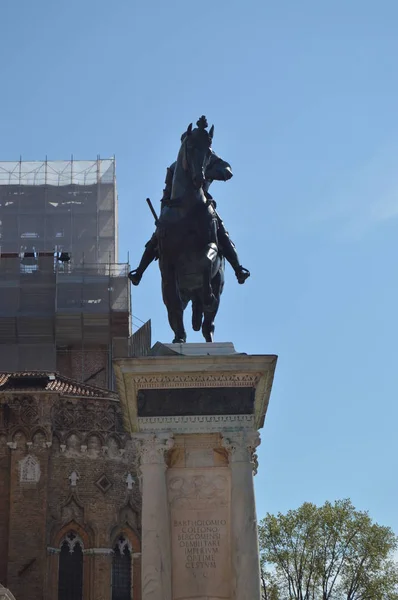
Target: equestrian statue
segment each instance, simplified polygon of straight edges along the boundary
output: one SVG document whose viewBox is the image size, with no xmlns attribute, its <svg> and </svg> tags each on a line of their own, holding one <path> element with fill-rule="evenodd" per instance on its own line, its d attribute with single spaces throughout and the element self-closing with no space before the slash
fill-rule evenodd
<svg viewBox="0 0 398 600">
<path fill-rule="evenodd" d="M 214 126 L 209 129 L 206 117 L 202 116 L 197 122 L 197 128 L 193 129 L 191 123 L 181 138 L 181 145 L 177 159 L 167 170 L 159 219 L 156 214 L 149 199 L 147 201 L 155 218 L 156 231 L 147 243 L 138 267 L 128 274 L 133 285 L 139 285 L 143 274 L 151 262 L 158 259 L 161 274 L 163 300 L 167 309 L 170 326 L 174 333 L 173 343 L 186 343 L 186 333 L 183 321 L 183 313 L 189 302 L 192 301 L 192 326 L 195 331 L 201 330 L 206 342 L 213 342 L 214 322 L 217 313 L 224 284 L 224 264 L 226 259 L 234 270 L 238 283 L 243 284 L 251 273 L 240 264 L 236 249 L 216 209 L 216 203 L 208 191 L 213 180 L 226 181 L 233 177 L 230 165 L 216 155 L 212 149 Z"/>
</svg>

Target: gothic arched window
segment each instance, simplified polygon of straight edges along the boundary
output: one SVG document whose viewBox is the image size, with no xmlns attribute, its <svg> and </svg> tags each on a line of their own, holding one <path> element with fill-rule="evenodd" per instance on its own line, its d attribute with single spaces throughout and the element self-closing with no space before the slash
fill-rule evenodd
<svg viewBox="0 0 398 600">
<path fill-rule="evenodd" d="M 83 586 L 83 541 L 72 531 L 65 536 L 61 543 L 61 550 L 59 556 L 58 600 L 82 600 Z"/>
<path fill-rule="evenodd" d="M 131 600 L 131 586 L 132 582 L 131 571 L 131 548 L 128 541 L 124 537 L 120 537 L 113 550 L 114 550 L 112 565 L 112 600 Z"/>
</svg>

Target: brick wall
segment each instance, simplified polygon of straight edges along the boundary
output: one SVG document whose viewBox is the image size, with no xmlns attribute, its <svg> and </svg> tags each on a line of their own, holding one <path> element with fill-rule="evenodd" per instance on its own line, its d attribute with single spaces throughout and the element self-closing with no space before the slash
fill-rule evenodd
<svg viewBox="0 0 398 600">
<path fill-rule="evenodd" d="M 98 345 L 93 347 L 87 346 L 83 350 L 79 347 L 71 347 L 57 350 L 57 371 L 62 374 L 78 381 L 85 381 L 89 379 L 88 384 L 104 388 L 108 388 L 108 370 L 109 350 L 107 346 L 102 346 Z"/>
<path fill-rule="evenodd" d="M 30 598 L 35 599 L 41 598 L 43 594 L 44 576 L 46 561 L 46 548 L 45 544 L 46 534 L 47 490 L 48 482 L 48 459 L 49 449 L 42 446 L 41 436 L 37 436 L 40 441 L 27 448 L 26 444 L 27 440 L 22 432 L 18 432 L 13 437 L 16 448 L 11 450 L 10 477 L 9 535 L 7 585 L 18 599 L 26 597 L 26 590 L 29 590 Z M 30 455 L 40 464 L 40 478 L 38 482 L 32 483 L 21 482 L 21 462 Z"/>
<path fill-rule="evenodd" d="M 119 405 L 113 400 L 78 398 L 61 398 L 57 395 L 46 393 L 36 397 L 10 398 L 0 397 L 0 403 L 8 402 L 13 408 L 13 418 L 7 427 L 0 423 L 0 582 L 6 584 L 18 600 L 57 600 L 59 548 L 65 535 L 72 529 L 82 538 L 84 547 L 84 600 L 111 600 L 112 550 L 121 534 L 128 539 L 134 556 L 132 564 L 134 600 L 140 600 L 140 494 L 137 481 L 133 486 L 125 480 L 129 472 L 135 478 L 135 453 L 130 438 L 123 432 Z M 37 481 L 21 481 L 21 466 L 28 456 L 33 457 L 33 465 L 29 462 L 34 475 L 35 461 L 39 462 L 40 474 Z M 7 564 L 7 580 L 5 574 Z"/>
<path fill-rule="evenodd" d="M 9 510 L 9 498 L 10 494 L 9 487 L 10 463 L 10 452 L 7 446 L 7 437 L 4 435 L 0 435 L 0 582 L 2 582 L 5 586 L 7 582 L 7 568 L 8 546 L 8 532 Z"/>
</svg>

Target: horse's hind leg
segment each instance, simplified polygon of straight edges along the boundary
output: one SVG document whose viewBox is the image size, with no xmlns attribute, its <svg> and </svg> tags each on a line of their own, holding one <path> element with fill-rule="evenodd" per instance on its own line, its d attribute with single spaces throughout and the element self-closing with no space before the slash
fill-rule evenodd
<svg viewBox="0 0 398 600">
<path fill-rule="evenodd" d="M 183 304 L 177 287 L 174 267 L 164 264 L 161 265 L 162 281 L 162 289 L 163 301 L 167 308 L 169 324 L 175 335 L 173 343 L 179 343 L 186 342 L 186 334 L 183 322 Z"/>
<path fill-rule="evenodd" d="M 215 328 L 214 321 L 215 314 L 211 313 L 205 312 L 205 317 L 203 321 L 202 330 L 203 337 L 205 338 L 205 341 L 210 343 L 214 341 L 214 332 Z"/>
<path fill-rule="evenodd" d="M 204 314 L 204 318 L 202 326 L 202 333 L 204 338 L 206 342 L 214 342 L 214 336 L 215 326 L 214 321 L 218 310 L 219 302 L 219 297 L 215 295 L 215 302 L 216 306 L 215 309 L 208 311 L 205 308 Z"/>
<path fill-rule="evenodd" d="M 199 294 L 195 293 L 192 298 L 192 327 L 194 331 L 200 331 L 202 323 L 203 317 L 203 304 Z"/>
<path fill-rule="evenodd" d="M 204 337 L 206 342 L 214 342 L 214 336 L 215 326 L 214 321 L 219 307 L 220 299 L 223 287 L 223 279 L 222 275 L 219 270 L 212 281 L 212 286 L 214 297 L 214 301 L 213 305 L 210 309 L 204 308 L 204 318 L 202 326 L 202 333 Z"/>
</svg>

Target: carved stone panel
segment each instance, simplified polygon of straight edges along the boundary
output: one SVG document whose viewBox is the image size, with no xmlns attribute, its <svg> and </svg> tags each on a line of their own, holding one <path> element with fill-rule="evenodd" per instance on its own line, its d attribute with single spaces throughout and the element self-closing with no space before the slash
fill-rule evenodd
<svg viewBox="0 0 398 600">
<path fill-rule="evenodd" d="M 231 595 L 230 512 L 230 470 L 225 467 L 213 467 L 211 468 L 170 468 L 167 474 L 168 496 L 170 510 L 172 561 L 173 600 L 188 600 L 196 598 L 207 598 L 229 600 Z"/>
<path fill-rule="evenodd" d="M 85 402 L 78 404 L 60 399 L 54 406 L 53 415 L 53 426 L 55 431 L 66 431 L 71 430 L 82 431 L 123 432 L 122 418 L 120 408 L 112 404 L 104 403 Z"/>
<path fill-rule="evenodd" d="M 20 461 L 20 482 L 25 483 L 38 483 L 40 479 L 41 474 L 39 461 L 32 454 L 28 454 L 24 459 Z"/>
</svg>

